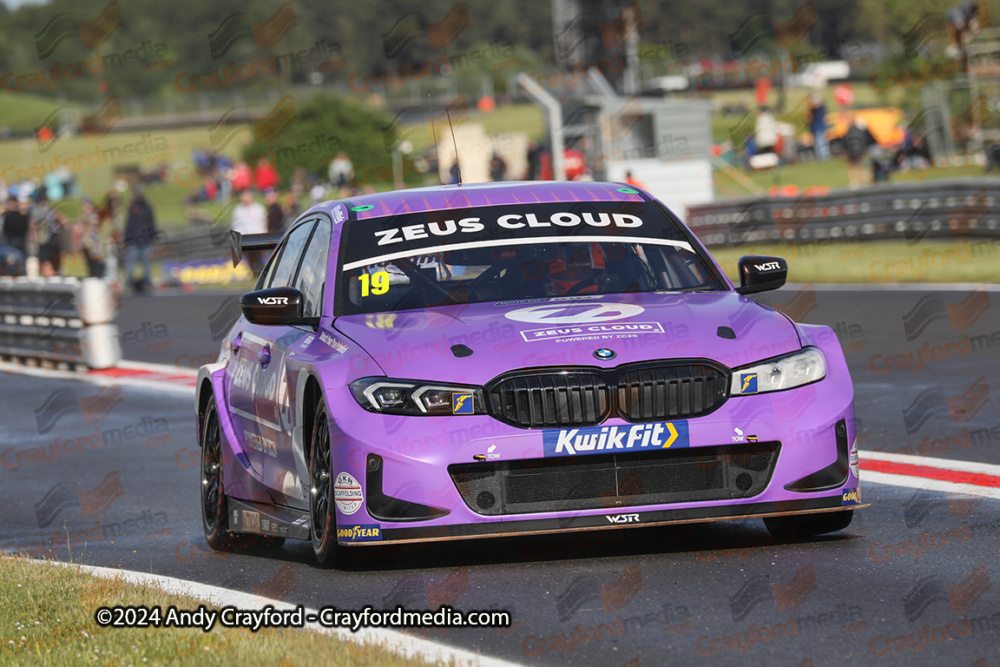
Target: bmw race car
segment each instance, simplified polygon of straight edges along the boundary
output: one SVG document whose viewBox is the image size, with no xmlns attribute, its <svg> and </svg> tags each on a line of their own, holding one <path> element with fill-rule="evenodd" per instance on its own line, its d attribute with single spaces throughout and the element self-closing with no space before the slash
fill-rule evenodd
<svg viewBox="0 0 1000 667">
<path fill-rule="evenodd" d="M 695 236 L 664 205 L 643 191 L 616 183 L 547 182 L 448 186 L 369 195 L 318 205 L 300 217 L 280 238 L 233 235 L 234 262 L 246 251 L 274 250 L 252 291 L 240 297 L 242 315 L 224 339 L 218 360 L 199 369 L 197 392 L 204 532 L 212 548 L 228 548 L 238 534 L 256 534 L 272 544 L 286 538 L 309 540 L 320 563 L 332 562 L 341 548 L 457 538 L 491 537 L 760 517 L 775 535 L 809 536 L 845 529 L 861 504 L 852 381 L 838 340 L 829 327 L 799 324 L 745 296 L 784 285 L 788 264 L 778 257 L 750 256 L 739 260 L 740 286 L 734 287 Z"/>
</svg>

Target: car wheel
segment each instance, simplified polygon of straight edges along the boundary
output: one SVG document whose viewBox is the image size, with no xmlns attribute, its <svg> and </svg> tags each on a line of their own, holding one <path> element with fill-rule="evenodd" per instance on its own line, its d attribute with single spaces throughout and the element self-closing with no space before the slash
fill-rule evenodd
<svg viewBox="0 0 1000 667">
<path fill-rule="evenodd" d="M 853 510 L 817 514 L 771 517 L 763 519 L 766 528 L 773 537 L 780 539 L 788 539 L 807 538 L 843 530 L 849 526 L 853 517 Z"/>
<path fill-rule="evenodd" d="M 233 535 L 228 529 L 227 499 L 224 493 L 223 472 L 221 453 L 221 429 L 216 405 L 213 397 L 207 407 L 202 428 L 201 449 L 201 500 L 203 528 L 207 542 L 213 550 L 230 550 L 233 545 Z"/>
<path fill-rule="evenodd" d="M 310 531 L 312 544 L 317 561 L 322 565 L 333 565 L 336 559 L 336 519 L 333 499 L 334 487 L 328 416 L 324 400 L 320 399 L 315 412 L 316 416 L 313 425 L 310 452 L 309 474 L 310 478 Z"/>
</svg>

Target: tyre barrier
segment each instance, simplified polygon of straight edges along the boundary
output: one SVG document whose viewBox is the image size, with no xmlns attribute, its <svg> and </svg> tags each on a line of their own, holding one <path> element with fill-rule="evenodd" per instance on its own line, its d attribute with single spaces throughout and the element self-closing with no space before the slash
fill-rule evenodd
<svg viewBox="0 0 1000 667">
<path fill-rule="evenodd" d="M 687 223 L 706 246 L 722 247 L 761 243 L 812 243 L 838 241 L 853 242 L 888 239 L 904 240 L 912 245 L 926 238 L 1000 237 L 1000 180 L 976 178 L 878 186 L 814 196 L 807 194 L 796 197 L 750 198 L 689 208 Z"/>
<path fill-rule="evenodd" d="M 121 306 L 120 294 L 117 283 L 97 278 L 0 278 L 0 357 L 9 360 L 49 366 L 101 369 L 115 366 L 121 360 L 122 352 L 118 328 L 112 322 Z"/>
</svg>

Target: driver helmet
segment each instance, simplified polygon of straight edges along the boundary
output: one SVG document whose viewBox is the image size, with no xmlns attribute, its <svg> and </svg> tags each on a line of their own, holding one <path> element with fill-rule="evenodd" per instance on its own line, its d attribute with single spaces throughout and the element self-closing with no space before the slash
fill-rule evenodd
<svg viewBox="0 0 1000 667">
<path fill-rule="evenodd" d="M 605 258 L 599 243 L 573 243 L 560 245 L 557 256 L 547 262 L 547 272 L 550 285 L 549 294 L 553 296 L 561 296 L 569 294 L 579 294 L 596 293 L 598 289 L 595 278 L 606 273 Z M 574 287 L 582 283 L 584 285 L 574 291 Z"/>
</svg>

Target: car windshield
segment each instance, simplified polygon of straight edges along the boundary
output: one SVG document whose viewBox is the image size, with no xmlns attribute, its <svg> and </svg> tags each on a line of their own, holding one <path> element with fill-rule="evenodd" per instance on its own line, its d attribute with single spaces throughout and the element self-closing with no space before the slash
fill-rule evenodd
<svg viewBox="0 0 1000 667">
<path fill-rule="evenodd" d="M 345 315 L 406 310 L 449 305 L 539 298 L 645 292 L 711 290 L 725 288 L 712 266 L 699 255 L 677 223 L 654 204 L 645 202 L 578 202 L 554 204 L 525 204 L 441 211 L 350 221 L 342 239 L 341 313 Z"/>
</svg>

